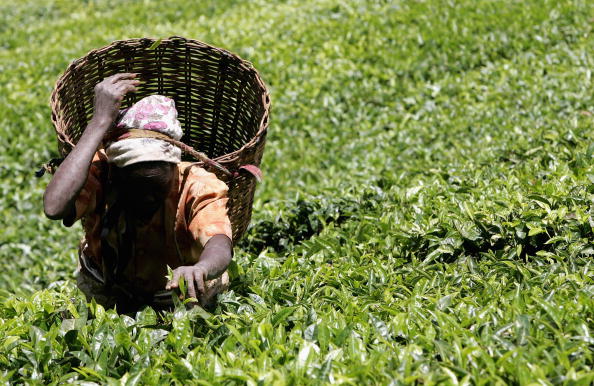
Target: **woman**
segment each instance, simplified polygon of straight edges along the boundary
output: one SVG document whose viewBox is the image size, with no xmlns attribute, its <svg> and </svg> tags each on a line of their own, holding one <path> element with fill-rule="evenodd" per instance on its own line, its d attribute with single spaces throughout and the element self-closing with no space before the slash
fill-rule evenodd
<svg viewBox="0 0 594 386">
<path fill-rule="evenodd" d="M 162 139 L 181 139 L 182 133 L 173 101 L 163 96 L 154 95 L 144 98 L 127 110 L 120 111 L 121 101 L 128 92 L 135 92 L 139 82 L 135 74 L 121 73 L 105 79 L 95 87 L 94 113 L 77 144 L 62 163 L 48 185 L 44 195 L 44 212 L 48 218 L 62 220 L 66 227 L 81 219 L 85 233 L 79 252 L 78 287 L 90 298 L 107 307 L 117 306 L 119 311 L 131 312 L 145 305 L 160 307 L 171 305 L 171 290 L 179 287 L 180 277 L 186 280 L 189 296 L 198 299 L 203 306 L 212 305 L 217 293 L 229 285 L 226 270 L 232 258 L 231 226 L 227 214 L 227 186 L 213 174 L 189 163 L 181 162 L 181 150 Z M 171 281 L 165 279 L 168 266 L 174 269 Z"/>
</svg>

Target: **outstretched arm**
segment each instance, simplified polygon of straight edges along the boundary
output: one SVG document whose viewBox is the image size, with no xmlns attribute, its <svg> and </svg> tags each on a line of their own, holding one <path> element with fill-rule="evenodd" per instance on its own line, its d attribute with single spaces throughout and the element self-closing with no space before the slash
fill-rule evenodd
<svg viewBox="0 0 594 386">
<path fill-rule="evenodd" d="M 135 92 L 139 81 L 134 79 L 136 74 L 122 73 L 106 78 L 95 87 L 94 114 L 77 144 L 61 164 L 46 189 L 44 195 L 44 212 L 49 219 L 64 219 L 74 215 L 76 199 L 86 181 L 90 165 L 94 155 L 105 134 L 113 124 L 118 115 L 121 102 L 126 93 L 131 91 Z"/>
<path fill-rule="evenodd" d="M 171 281 L 167 283 L 166 289 L 169 290 L 179 287 L 179 280 L 183 276 L 187 284 L 189 296 L 198 299 L 203 303 L 201 298 L 205 293 L 205 281 L 219 277 L 227 268 L 231 261 L 233 255 L 232 250 L 232 240 L 227 236 L 222 234 L 218 234 L 209 239 L 206 243 L 198 263 L 192 266 L 182 266 L 175 269 L 173 273 L 173 277 Z"/>
</svg>

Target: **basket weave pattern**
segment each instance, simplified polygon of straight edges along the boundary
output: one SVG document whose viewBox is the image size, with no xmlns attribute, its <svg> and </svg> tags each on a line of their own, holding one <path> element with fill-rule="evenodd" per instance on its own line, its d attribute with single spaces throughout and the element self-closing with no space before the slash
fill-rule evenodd
<svg viewBox="0 0 594 386">
<path fill-rule="evenodd" d="M 250 63 L 227 51 L 201 42 L 180 37 L 172 37 L 158 41 L 147 38 L 116 41 L 105 47 L 93 51 L 73 62 L 58 80 L 51 96 L 52 119 L 58 138 L 60 154 L 65 157 L 78 141 L 93 113 L 94 86 L 105 78 L 120 72 L 135 72 L 142 82 L 137 93 L 129 93 L 122 103 L 122 108 L 128 107 L 145 96 L 159 94 L 174 99 L 184 134 L 182 141 L 196 150 L 204 153 L 231 171 L 238 171 L 240 166 L 247 164 L 259 165 L 263 154 L 268 123 L 270 101 L 267 89 L 257 72 Z M 229 215 L 232 223 L 234 243 L 239 240 L 249 224 L 256 182 L 247 172 L 233 178 L 217 172 L 218 177 L 229 185 Z M 184 155 L 184 160 L 193 161 L 188 155 Z"/>
</svg>

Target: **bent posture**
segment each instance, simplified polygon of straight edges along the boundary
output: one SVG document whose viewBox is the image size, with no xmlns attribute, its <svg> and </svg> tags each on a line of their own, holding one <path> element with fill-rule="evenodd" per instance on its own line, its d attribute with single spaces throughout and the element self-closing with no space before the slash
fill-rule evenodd
<svg viewBox="0 0 594 386">
<path fill-rule="evenodd" d="M 181 150 L 162 139 L 181 139 L 182 132 L 173 100 L 159 95 L 153 95 L 140 100 L 129 109 L 120 111 L 120 103 L 127 92 L 135 92 L 139 83 L 134 74 L 123 73 L 107 78 L 95 87 L 94 111 L 93 116 L 77 144 L 58 168 L 44 194 L 44 211 L 48 218 L 62 220 L 66 227 L 81 219 L 85 233 L 79 249 L 78 287 L 90 298 L 107 307 L 117 306 L 118 310 L 128 312 L 147 305 L 168 307 L 171 303 L 171 290 L 177 288 L 181 277 L 185 278 L 189 296 L 196 298 L 204 305 L 212 305 L 217 293 L 228 285 L 227 267 L 232 257 L 231 227 L 227 212 L 227 186 L 213 174 L 187 162 L 181 162 Z M 172 280 L 166 281 L 167 266 L 174 268 Z"/>
</svg>

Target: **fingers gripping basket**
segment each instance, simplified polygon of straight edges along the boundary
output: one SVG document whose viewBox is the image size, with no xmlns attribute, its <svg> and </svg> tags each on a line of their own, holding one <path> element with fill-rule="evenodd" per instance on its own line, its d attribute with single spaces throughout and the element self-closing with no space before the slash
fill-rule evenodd
<svg viewBox="0 0 594 386">
<path fill-rule="evenodd" d="M 263 153 L 267 129 L 270 103 L 268 92 L 258 73 L 250 63 L 229 52 L 198 41 L 177 37 L 157 41 L 147 38 L 116 41 L 105 47 L 90 52 L 85 56 L 73 62 L 58 80 L 51 96 L 52 119 L 58 138 L 60 154 L 65 157 L 78 141 L 93 113 L 94 86 L 108 76 L 123 72 L 137 73 L 142 81 L 137 93 L 128 93 L 122 104 L 122 108 L 128 107 L 143 97 L 154 94 L 165 95 L 175 100 L 179 119 L 184 130 L 182 141 L 195 150 L 203 153 L 230 171 L 232 176 L 211 168 L 229 187 L 229 197 L 228 208 L 233 230 L 234 241 L 239 240 L 249 224 L 256 182 L 251 174 L 239 171 L 241 166 L 249 164 L 259 166 Z M 195 161 L 186 151 L 184 160 Z"/>
</svg>

